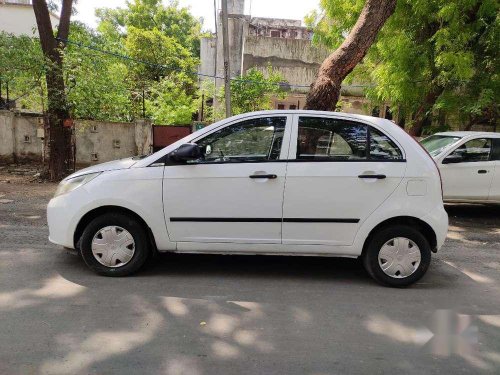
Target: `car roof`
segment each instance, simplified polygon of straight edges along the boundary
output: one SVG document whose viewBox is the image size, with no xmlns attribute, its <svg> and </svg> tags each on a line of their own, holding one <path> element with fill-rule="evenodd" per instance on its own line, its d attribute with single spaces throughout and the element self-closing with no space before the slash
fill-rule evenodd
<svg viewBox="0 0 500 375">
<path fill-rule="evenodd" d="M 433 134 L 435 135 L 441 135 L 445 136 L 462 137 L 460 138 L 467 137 L 489 137 L 500 138 L 500 133 L 481 131 L 449 131 L 447 132 L 441 132 Z"/>
<path fill-rule="evenodd" d="M 386 126 L 390 124 L 398 125 L 393 122 L 383 118 L 365 115 L 341 112 L 309 110 L 301 109 L 294 110 L 292 109 L 284 110 L 268 110 L 249 112 L 244 113 L 239 115 L 235 115 L 231 117 L 224 119 L 224 121 L 233 120 L 237 120 L 242 119 L 246 117 L 253 116 L 258 116 L 288 114 L 308 115 L 325 116 L 331 116 L 342 117 L 347 119 L 358 120 L 374 123 L 380 126 Z"/>
</svg>

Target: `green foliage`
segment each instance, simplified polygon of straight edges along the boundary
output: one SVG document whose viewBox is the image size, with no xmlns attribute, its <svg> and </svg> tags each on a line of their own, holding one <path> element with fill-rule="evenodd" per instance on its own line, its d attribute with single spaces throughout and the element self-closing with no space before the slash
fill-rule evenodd
<svg viewBox="0 0 500 375">
<path fill-rule="evenodd" d="M 136 80 L 141 81 L 159 81 L 172 72 L 195 72 L 198 64 L 198 59 L 192 56 L 189 51 L 173 38 L 165 35 L 158 29 L 154 28 L 150 30 L 139 29 L 134 26 L 129 27 L 125 46 L 129 56 L 138 60 L 147 62 L 150 64 L 135 64 L 133 70 Z M 195 83 L 195 75 L 185 75 L 187 81 L 182 83 L 186 87 Z"/>
<path fill-rule="evenodd" d="M 162 79 L 158 82 L 155 82 L 150 88 L 146 102 L 146 109 L 148 117 L 152 119 L 156 124 L 173 125 L 183 125 L 190 124 L 192 120 L 192 114 L 197 110 L 198 104 L 196 100 L 191 96 L 182 88 L 183 78 L 176 75 L 172 75 Z"/>
<path fill-rule="evenodd" d="M 128 121 L 143 115 L 143 93 L 145 96 L 145 113 L 157 122 L 168 124 L 186 124 L 191 122 L 192 113 L 196 111 L 198 104 L 195 72 L 197 71 L 201 22 L 192 16 L 187 8 L 179 8 L 177 1 L 165 6 L 157 0 L 134 0 L 123 9 L 101 9 L 96 12 L 100 20 L 97 30 L 93 30 L 81 23 L 71 22 L 70 41 L 81 44 L 69 43 L 63 51 L 67 101 L 71 115 L 76 118 L 115 121 Z M 37 39 L 26 37 L 18 37 L 0 33 L 0 76 L 4 84 L 8 79 L 11 99 L 19 98 L 16 103 L 30 110 L 41 111 L 46 97 L 45 78 L 46 64 Z M 81 46 L 91 46 L 103 51 L 131 57 L 125 59 Z"/>
<path fill-rule="evenodd" d="M 115 121 L 128 121 L 132 119 L 132 103 L 131 92 L 132 88 L 126 78 L 130 69 L 125 62 L 119 59 L 103 56 L 91 50 L 83 49 L 79 45 L 69 44 L 65 51 L 65 78 L 67 90 L 67 99 L 72 116 L 76 118 Z M 105 42 L 101 36 L 80 23 L 72 23 L 70 33 L 72 41 L 88 45 L 105 45 Z"/>
<path fill-rule="evenodd" d="M 15 36 L 4 32 L 0 32 L 0 79 L 2 82 L 3 95 L 5 96 L 7 81 L 9 86 L 10 99 L 17 99 L 18 106 L 35 110 L 42 110 L 43 104 L 42 102 L 46 92 L 45 88 L 44 71 L 45 61 L 38 40 L 25 36 Z"/>
<path fill-rule="evenodd" d="M 127 7 L 122 9 L 99 9 L 95 12 L 100 20 L 98 31 L 111 51 L 127 55 L 136 60 L 145 63 L 130 62 L 125 76 L 130 85 L 140 92 L 135 96 L 139 99 L 132 103 L 132 112 L 141 113 L 142 90 L 145 94 L 146 114 L 156 122 L 167 124 L 186 124 L 191 122 L 192 113 L 196 111 L 197 106 L 196 77 L 193 73 L 197 71 L 201 31 L 201 21 L 191 15 L 188 8 L 181 8 L 176 0 L 164 6 L 160 0 L 135 0 L 127 3 Z"/>
<path fill-rule="evenodd" d="M 386 23 L 365 59 L 351 74 L 350 79 L 361 79 L 375 86 L 367 90 L 367 95 L 375 101 L 387 101 L 404 113 L 410 114 L 421 109 L 436 120 L 437 115 L 460 119 L 461 123 L 486 122 L 492 123 L 498 121 L 500 89 L 499 69 L 500 43 L 499 4 L 497 0 L 431 0 L 425 1 L 399 0 L 394 14 Z M 313 13 L 306 19 L 309 25 L 314 26 L 316 42 L 325 44 L 333 49 L 338 47 L 354 24 L 363 6 L 365 1 L 322 0 L 321 5 L 324 11 L 323 17 Z"/>
<path fill-rule="evenodd" d="M 287 83 L 279 73 L 274 71 L 269 65 L 265 73 L 254 68 L 250 69 L 239 79 L 233 79 L 231 82 L 231 94 L 232 114 L 234 115 L 252 111 L 272 109 L 271 100 L 273 97 L 282 98 L 286 97 L 286 91 Z M 222 104 L 224 101 L 224 91 L 223 89 L 218 93 L 218 99 Z"/>
<path fill-rule="evenodd" d="M 95 11 L 101 21 L 99 27 L 101 32 L 107 29 L 121 30 L 123 34 L 127 34 L 130 27 L 143 30 L 151 30 L 156 29 L 165 36 L 173 39 L 189 50 L 192 56 L 199 56 L 199 52 L 201 29 L 201 20 L 197 19 L 190 13 L 188 8 L 183 7 L 179 7 L 178 1 L 173 1 L 167 6 L 163 5 L 161 0 L 135 0 L 127 3 L 127 8 L 123 9 L 116 9 L 102 8 Z"/>
</svg>

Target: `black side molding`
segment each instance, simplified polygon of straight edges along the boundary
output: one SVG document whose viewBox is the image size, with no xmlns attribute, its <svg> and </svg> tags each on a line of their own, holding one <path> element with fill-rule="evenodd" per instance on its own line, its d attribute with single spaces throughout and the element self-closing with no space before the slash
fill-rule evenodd
<svg viewBox="0 0 500 375">
<path fill-rule="evenodd" d="M 358 223 L 361 219 L 349 218 L 282 218 L 239 218 L 233 217 L 229 218 L 205 217 L 171 217 L 170 220 L 172 222 L 258 222 L 267 223 L 265 222 L 274 223 L 284 222 L 291 223 Z"/>
</svg>

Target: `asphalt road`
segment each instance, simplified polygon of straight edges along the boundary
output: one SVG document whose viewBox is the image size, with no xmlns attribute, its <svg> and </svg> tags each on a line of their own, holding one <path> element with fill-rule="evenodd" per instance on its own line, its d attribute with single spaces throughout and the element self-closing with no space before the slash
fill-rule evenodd
<svg viewBox="0 0 500 375">
<path fill-rule="evenodd" d="M 0 374 L 190 374 L 382 374 L 391 373 L 430 374 L 500 373 L 500 207 L 461 205 L 448 206 L 451 222 L 449 237 L 443 249 L 435 256 L 427 274 L 419 283 L 408 289 L 392 289 L 379 286 L 368 277 L 357 260 L 319 258 L 169 255 L 160 258 L 137 276 L 122 279 L 100 277 L 91 273 L 80 259 L 49 243 L 44 207 L 56 185 L 5 183 L 0 177 L 0 198 L 14 201 L 0 204 Z"/>
</svg>

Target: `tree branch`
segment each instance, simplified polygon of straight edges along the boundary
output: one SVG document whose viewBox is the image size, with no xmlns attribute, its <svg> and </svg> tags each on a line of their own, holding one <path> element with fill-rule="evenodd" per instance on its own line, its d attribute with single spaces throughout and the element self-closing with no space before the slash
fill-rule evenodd
<svg viewBox="0 0 500 375">
<path fill-rule="evenodd" d="M 45 0 L 33 0 L 33 8 L 35 15 L 37 26 L 39 32 L 40 40 L 43 52 L 47 56 L 51 54 L 56 44 L 53 34 L 53 30 L 47 3 Z"/>
<path fill-rule="evenodd" d="M 66 45 L 66 41 L 69 35 L 70 19 L 72 11 L 73 0 L 63 0 L 60 18 L 60 21 L 58 29 L 57 38 L 64 40 L 59 42 L 64 46 Z"/>
<path fill-rule="evenodd" d="M 394 11 L 396 6 L 396 0 L 367 0 L 356 23 L 347 37 L 337 50 L 327 57 L 320 67 L 316 81 L 311 85 L 311 89 L 306 100 L 306 109 L 329 110 L 334 110 L 339 97 L 341 84 L 344 79 L 365 56 L 381 28 Z"/>
</svg>

